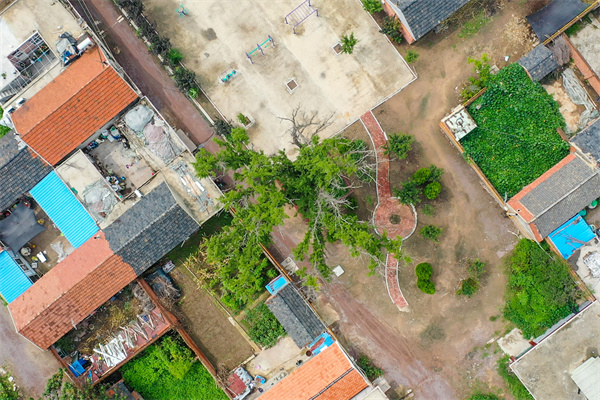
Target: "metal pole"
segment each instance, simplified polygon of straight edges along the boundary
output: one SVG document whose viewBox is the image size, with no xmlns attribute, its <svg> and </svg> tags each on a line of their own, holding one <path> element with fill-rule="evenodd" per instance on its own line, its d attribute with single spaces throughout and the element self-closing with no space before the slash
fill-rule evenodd
<svg viewBox="0 0 600 400">
<path fill-rule="evenodd" d="M 253 64 L 253 60 L 252 59 L 248 53 L 245 53 L 248 59 L 251 63 L 252 64 Z"/>
<path fill-rule="evenodd" d="M 264 53 L 262 48 L 260 44 L 257 44 L 257 50 L 258 48 L 263 56 L 264 56 Z"/>
</svg>

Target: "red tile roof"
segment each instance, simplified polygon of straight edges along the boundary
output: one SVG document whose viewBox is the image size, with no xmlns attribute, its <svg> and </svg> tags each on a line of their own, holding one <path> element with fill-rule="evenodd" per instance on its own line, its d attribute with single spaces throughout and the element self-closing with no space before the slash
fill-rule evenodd
<svg viewBox="0 0 600 400">
<path fill-rule="evenodd" d="M 363 377 L 353 366 L 336 342 L 332 345 L 308 361 L 285 378 L 272 388 L 259 397 L 259 400 L 283 400 L 287 399 L 302 400 L 314 399 L 321 400 L 349 400 L 363 390 L 368 387 L 368 383 Z"/>
<path fill-rule="evenodd" d="M 136 278 L 136 272 L 111 250 L 103 232 L 99 232 L 95 237 L 91 238 L 67 257 L 9 305 L 10 310 L 18 332 L 43 349 L 47 348 L 72 329 L 74 325 L 80 322 L 120 290 Z"/>
<path fill-rule="evenodd" d="M 51 164 L 55 165 L 136 99 L 137 95 L 106 61 L 102 54 L 97 49 L 91 49 L 82 56 L 13 113 L 12 117 L 17 131 L 25 142 Z"/>
</svg>

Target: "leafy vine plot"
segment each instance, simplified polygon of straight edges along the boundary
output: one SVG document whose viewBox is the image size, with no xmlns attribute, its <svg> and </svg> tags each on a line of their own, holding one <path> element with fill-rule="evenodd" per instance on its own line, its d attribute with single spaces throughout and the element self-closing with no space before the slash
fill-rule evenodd
<svg viewBox="0 0 600 400">
<path fill-rule="evenodd" d="M 499 193 L 510 198 L 569 154 L 569 144 L 562 139 L 556 128 L 565 129 L 565 121 L 559 111 L 559 105 L 539 84 L 531 80 L 521 66 L 515 63 L 502 69 L 492 79 L 487 91 L 468 107 L 468 111 L 479 126 L 461 141 L 466 153 L 476 163 Z"/>
</svg>

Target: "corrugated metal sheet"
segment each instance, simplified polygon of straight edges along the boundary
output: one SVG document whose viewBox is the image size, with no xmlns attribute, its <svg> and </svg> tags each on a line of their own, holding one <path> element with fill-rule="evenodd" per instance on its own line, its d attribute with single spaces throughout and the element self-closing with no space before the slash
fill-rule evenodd
<svg viewBox="0 0 600 400">
<path fill-rule="evenodd" d="M 589 400 L 600 400 L 600 357 L 592 357 L 587 360 L 581 365 L 574 370 L 571 374 L 573 380 Z"/>
<path fill-rule="evenodd" d="M 549 235 L 549 238 L 559 251 L 564 258 L 567 259 L 579 248 L 594 238 L 595 235 L 591 228 L 580 215 L 576 215 Z"/>
<path fill-rule="evenodd" d="M 0 253 L 0 294 L 9 304 L 30 287 L 32 283 L 19 266 L 5 250 Z"/>
<path fill-rule="evenodd" d="M 32 196 L 45 212 L 74 248 L 78 248 L 94 235 L 99 229 L 92 218 L 67 186 L 61 181 L 57 174 L 53 171 L 48 175 L 29 192 Z"/>
</svg>

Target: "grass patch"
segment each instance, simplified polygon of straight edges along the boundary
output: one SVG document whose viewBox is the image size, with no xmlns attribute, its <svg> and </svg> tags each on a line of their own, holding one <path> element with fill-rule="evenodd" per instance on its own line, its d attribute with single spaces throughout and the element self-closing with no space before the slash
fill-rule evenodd
<svg viewBox="0 0 600 400">
<path fill-rule="evenodd" d="M 483 9 L 480 12 L 474 15 L 472 19 L 465 23 L 461 29 L 460 33 L 458 35 L 459 38 L 465 38 L 473 36 L 479 32 L 491 19 Z"/>
<path fill-rule="evenodd" d="M 544 89 L 540 84 L 532 81 L 521 66 L 516 63 L 502 69 L 497 75 L 493 76 L 486 92 L 469 106 L 468 110 L 478 127 L 461 140 L 466 155 L 472 158 L 500 194 L 509 198 L 513 196 L 569 154 L 569 144 L 563 140 L 557 132 L 557 128 L 565 129 L 565 121 L 559 111 L 559 105 Z"/>
<path fill-rule="evenodd" d="M 204 223 L 198 231 L 194 234 L 181 246 L 176 247 L 168 253 L 166 257 L 173 261 L 177 266 L 181 265 L 186 259 L 197 252 L 200 244 L 204 238 L 218 232 L 224 227 L 230 225 L 232 221 L 232 217 L 230 213 L 224 210 L 214 216 Z"/>
<path fill-rule="evenodd" d="M 577 299 L 581 294 L 569 272 L 570 267 L 564 260 L 557 255 L 548 251 L 548 246 L 543 243 L 544 248 L 531 240 L 523 239 L 516 246 L 507 262 L 507 271 L 510 277 L 507 284 L 506 303 L 503 313 L 505 318 L 512 322 L 522 331 L 525 338 L 534 337 L 540 335 L 557 322 L 571 313 L 577 311 Z"/>
<path fill-rule="evenodd" d="M 516 400 L 535 400 L 518 378 L 509 368 L 509 356 L 507 355 L 497 361 L 497 369 L 498 373 L 503 379 L 508 387 L 509 391 Z"/>
<path fill-rule="evenodd" d="M 285 335 L 285 331 L 274 315 L 271 312 L 264 302 L 254 308 L 248 311 L 246 316 L 243 320 L 243 322 L 248 328 L 249 337 L 255 342 L 264 347 L 270 347 L 274 345 L 281 336 Z"/>
<path fill-rule="evenodd" d="M 206 399 L 221 400 L 229 399 L 218 386 L 210 374 L 194 356 L 190 349 L 178 339 L 167 336 L 150 346 L 140 355 L 123 366 L 121 370 L 125 383 L 137 391 L 146 399 L 159 400 L 183 399 L 190 400 L 202 400 Z"/>
</svg>

